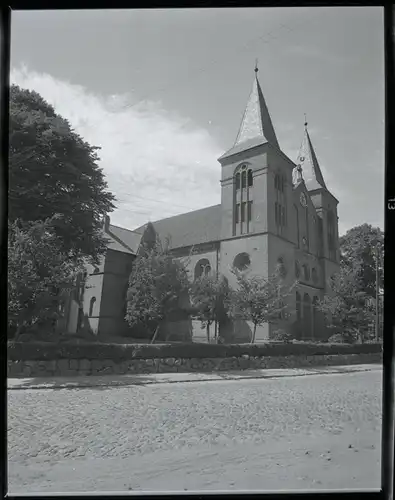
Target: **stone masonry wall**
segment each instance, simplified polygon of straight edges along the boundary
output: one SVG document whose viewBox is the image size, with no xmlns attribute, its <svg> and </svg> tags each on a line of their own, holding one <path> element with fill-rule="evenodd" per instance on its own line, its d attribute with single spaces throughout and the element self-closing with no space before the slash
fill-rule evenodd
<svg viewBox="0 0 395 500">
<path fill-rule="evenodd" d="M 168 373 L 209 372 L 254 369 L 266 369 L 299 368 L 311 366 L 328 366 L 373 363 L 382 363 L 382 353 L 370 353 L 368 354 L 348 354 L 301 356 L 271 357 L 267 356 L 261 357 L 256 357 L 245 355 L 239 357 L 219 358 L 191 358 L 137 359 L 117 362 L 109 359 L 100 360 L 96 359 L 65 359 L 46 361 L 39 360 L 31 361 L 8 361 L 8 377 L 12 378 L 29 377 L 72 376 L 124 374 L 139 374 Z"/>
</svg>

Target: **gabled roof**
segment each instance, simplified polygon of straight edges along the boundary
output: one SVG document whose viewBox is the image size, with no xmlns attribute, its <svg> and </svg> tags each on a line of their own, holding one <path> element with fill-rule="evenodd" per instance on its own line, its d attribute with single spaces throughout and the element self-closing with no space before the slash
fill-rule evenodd
<svg viewBox="0 0 395 500">
<path fill-rule="evenodd" d="M 234 146 L 221 157 L 220 160 L 237 153 L 265 143 L 269 143 L 279 149 L 278 142 L 271 119 L 257 76 L 258 69 L 256 67 L 252 89 L 246 106 Z"/>
<path fill-rule="evenodd" d="M 155 230 L 161 241 L 164 242 L 170 236 L 170 248 L 174 249 L 212 242 L 219 241 L 221 237 L 221 205 L 215 205 L 206 208 L 186 213 L 157 221 L 152 223 Z M 147 225 L 146 224 L 134 230 L 142 236 Z"/>
<path fill-rule="evenodd" d="M 115 237 L 118 241 L 122 243 L 123 246 L 130 250 L 132 254 L 137 254 L 137 253 L 142 235 L 133 231 L 117 226 L 110 224 L 109 227 L 109 233 Z"/>
<path fill-rule="evenodd" d="M 307 123 L 305 123 L 305 132 L 296 163 L 301 165 L 303 172 L 303 176 L 306 186 L 309 191 L 322 188 L 326 188 L 325 182 L 308 132 L 307 127 Z"/>
<path fill-rule="evenodd" d="M 136 233 L 130 230 L 113 225 L 109 223 L 109 217 L 107 216 L 103 227 L 104 237 L 107 242 L 107 249 L 133 255 L 136 255 L 138 250 L 141 238 L 141 234 Z"/>
</svg>

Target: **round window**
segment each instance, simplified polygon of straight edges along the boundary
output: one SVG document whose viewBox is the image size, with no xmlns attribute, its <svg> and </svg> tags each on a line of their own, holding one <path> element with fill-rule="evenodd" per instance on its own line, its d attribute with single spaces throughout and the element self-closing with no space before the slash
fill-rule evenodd
<svg viewBox="0 0 395 500">
<path fill-rule="evenodd" d="M 237 270 L 243 271 L 247 269 L 250 265 L 251 264 L 249 255 L 246 253 L 240 253 L 235 257 L 233 265 Z"/>
</svg>

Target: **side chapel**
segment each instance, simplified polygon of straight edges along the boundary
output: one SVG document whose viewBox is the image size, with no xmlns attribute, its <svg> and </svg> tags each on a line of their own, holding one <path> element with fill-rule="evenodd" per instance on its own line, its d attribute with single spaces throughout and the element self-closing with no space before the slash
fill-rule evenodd
<svg viewBox="0 0 395 500">
<path fill-rule="evenodd" d="M 268 276 L 280 265 L 286 283 L 300 282 L 289 305 L 296 312 L 287 324 L 267 325 L 257 329 L 256 342 L 269 340 L 274 330 L 279 328 L 290 329 L 301 338 L 310 338 L 324 335 L 322 319 L 314 304 L 328 292 L 329 278 L 339 270 L 338 202 L 325 183 L 308 131 L 308 123 L 304 124 L 304 135 L 296 163 L 290 160 L 281 150 L 260 85 L 256 68 L 251 91 L 234 145 L 219 158 L 221 173 L 221 204 L 153 222 L 153 226 L 161 240 L 170 238 L 170 247 L 176 256 L 182 258 L 188 256 L 193 248 L 188 269 L 192 280 L 206 273 L 225 274 L 231 286 L 235 278 L 229 271 L 234 266 L 254 274 Z M 133 262 L 145 233 L 147 224 L 132 231 L 112 225 L 106 216 L 103 229 L 109 241 L 107 253 L 99 267 L 87 269 L 87 286 L 83 293 L 79 315 L 70 308 L 68 331 L 74 331 L 80 326 L 82 316 L 95 333 L 120 335 L 128 331 L 128 327 L 123 319 L 126 287 Z M 250 325 L 232 324 L 231 329 L 223 335 L 231 341 L 248 341 L 251 334 Z M 193 321 L 189 328 L 193 339 L 204 341 L 206 333 Z M 184 329 L 187 325 L 182 321 L 167 326 L 169 332 Z"/>
</svg>

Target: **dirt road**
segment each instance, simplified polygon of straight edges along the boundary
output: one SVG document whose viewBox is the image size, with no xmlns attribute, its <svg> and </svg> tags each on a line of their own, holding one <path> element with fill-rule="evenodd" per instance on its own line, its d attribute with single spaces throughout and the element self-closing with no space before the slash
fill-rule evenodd
<svg viewBox="0 0 395 500">
<path fill-rule="evenodd" d="M 219 381 L 110 388 L 9 391 L 8 400 L 9 490 L 11 494 L 27 492 L 53 492 L 149 490 L 260 490 L 364 488 L 380 488 L 381 390 L 381 370 L 370 372 L 260 380 Z"/>
</svg>

